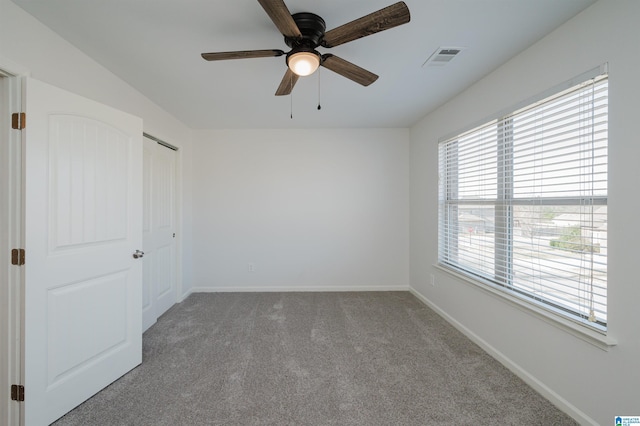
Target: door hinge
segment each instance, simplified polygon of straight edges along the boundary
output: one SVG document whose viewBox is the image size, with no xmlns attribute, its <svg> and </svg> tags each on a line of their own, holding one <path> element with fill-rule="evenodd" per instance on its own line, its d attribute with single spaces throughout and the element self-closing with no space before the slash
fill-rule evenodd
<svg viewBox="0 0 640 426">
<path fill-rule="evenodd" d="M 26 114 L 24 113 L 13 113 L 12 116 L 12 129 L 21 130 L 25 128 L 26 126 Z"/>
<path fill-rule="evenodd" d="M 25 250 L 23 249 L 12 249 L 11 254 L 11 263 L 12 265 L 21 266 L 25 264 Z"/>
<path fill-rule="evenodd" d="M 24 386 L 22 385 L 15 385 L 15 384 L 11 386 L 11 400 L 13 401 L 24 402 Z"/>
</svg>

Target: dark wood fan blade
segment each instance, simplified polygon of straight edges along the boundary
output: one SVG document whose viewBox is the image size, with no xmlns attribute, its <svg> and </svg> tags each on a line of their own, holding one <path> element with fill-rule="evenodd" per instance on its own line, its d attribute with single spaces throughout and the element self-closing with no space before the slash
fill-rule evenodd
<svg viewBox="0 0 640 426">
<path fill-rule="evenodd" d="M 406 4 L 402 1 L 367 15 L 329 31 L 325 33 L 322 46 L 330 48 L 351 41 L 410 22 L 410 13 Z"/>
<path fill-rule="evenodd" d="M 369 71 L 358 66 L 341 58 L 331 54 L 326 54 L 322 56 L 323 61 L 321 65 L 351 80 L 364 86 L 368 86 L 378 79 L 378 75 L 374 74 Z"/>
<path fill-rule="evenodd" d="M 302 35 L 297 25 L 283 0 L 258 0 L 258 1 L 275 25 L 284 36 L 292 38 L 300 38 Z"/>
<path fill-rule="evenodd" d="M 202 53 L 201 55 L 205 60 L 209 61 L 252 58 L 275 57 L 282 56 L 285 52 L 281 50 L 274 49 L 272 50 L 261 50 L 239 51 L 224 52 L 206 53 Z"/>
<path fill-rule="evenodd" d="M 288 68 L 275 94 L 277 96 L 289 95 L 300 77 L 294 73 Z"/>
</svg>

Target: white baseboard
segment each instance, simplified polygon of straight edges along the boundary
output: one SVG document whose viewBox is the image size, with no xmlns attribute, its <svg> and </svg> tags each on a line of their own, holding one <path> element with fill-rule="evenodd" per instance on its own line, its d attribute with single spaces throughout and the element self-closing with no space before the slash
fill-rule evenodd
<svg viewBox="0 0 640 426">
<path fill-rule="evenodd" d="M 479 346 L 495 359 L 502 364 L 526 383 L 561 410 L 570 416 L 575 420 L 582 425 L 590 425 L 597 426 L 599 424 L 576 407 L 567 401 L 558 394 L 495 348 L 481 338 L 414 289 L 410 287 L 409 291 L 422 302 L 437 313 L 467 337 Z"/>
<path fill-rule="evenodd" d="M 244 286 L 240 287 L 195 287 L 189 290 L 189 294 L 196 293 L 252 292 L 367 292 L 390 291 L 410 291 L 409 286 L 303 286 L 284 286 L 262 287 L 249 287 Z"/>
</svg>

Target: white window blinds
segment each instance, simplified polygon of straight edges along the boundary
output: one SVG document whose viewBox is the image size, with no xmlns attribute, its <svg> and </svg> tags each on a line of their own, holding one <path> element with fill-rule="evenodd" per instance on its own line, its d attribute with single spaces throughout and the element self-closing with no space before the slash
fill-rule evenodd
<svg viewBox="0 0 640 426">
<path fill-rule="evenodd" d="M 607 163 L 608 81 L 605 74 L 590 80 L 441 143 L 439 147 L 439 263 L 557 313 L 602 331 L 606 330 L 607 258 Z"/>
</svg>

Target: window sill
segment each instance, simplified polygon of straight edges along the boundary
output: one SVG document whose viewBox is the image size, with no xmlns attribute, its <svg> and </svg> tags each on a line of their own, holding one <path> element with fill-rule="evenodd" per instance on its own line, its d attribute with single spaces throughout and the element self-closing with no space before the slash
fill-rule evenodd
<svg viewBox="0 0 640 426">
<path fill-rule="evenodd" d="M 434 268 L 455 278 L 464 283 L 507 302 L 513 306 L 542 320 L 574 336 L 603 350 L 607 351 L 613 346 L 617 345 L 617 341 L 613 338 L 579 323 L 560 316 L 552 311 L 514 296 L 502 290 L 495 288 L 490 284 L 472 278 L 441 265 L 435 264 Z"/>
</svg>

